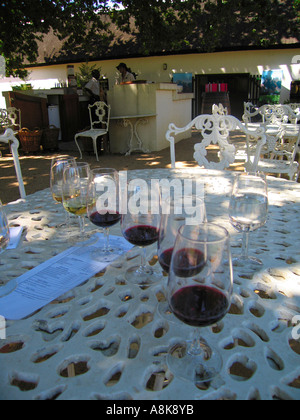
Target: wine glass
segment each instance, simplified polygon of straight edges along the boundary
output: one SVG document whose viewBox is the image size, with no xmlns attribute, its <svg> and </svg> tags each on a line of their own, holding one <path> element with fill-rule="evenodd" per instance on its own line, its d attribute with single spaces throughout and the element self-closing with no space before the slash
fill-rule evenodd
<svg viewBox="0 0 300 420">
<path fill-rule="evenodd" d="M 120 222 L 121 218 L 119 207 L 119 174 L 114 168 L 98 168 L 91 171 L 88 187 L 87 204 L 87 214 L 91 222 L 95 225 L 104 229 L 105 244 L 102 250 L 97 251 L 97 255 L 95 254 L 95 258 L 106 261 L 114 253 L 119 251 L 119 250 L 111 246 L 109 240 L 110 228 Z"/>
<path fill-rule="evenodd" d="M 168 283 L 168 301 L 173 314 L 181 321 L 190 326 L 195 327 L 193 339 L 183 344 L 177 344 L 171 348 L 167 357 L 168 364 L 172 372 L 185 379 L 199 383 L 212 380 L 222 369 L 222 358 L 216 349 L 209 346 L 206 340 L 201 336 L 199 327 L 206 327 L 217 323 L 226 315 L 231 305 L 231 299 L 233 291 L 233 276 L 230 249 L 230 239 L 227 230 L 219 225 L 208 223 L 204 223 L 197 226 L 184 225 L 179 230 L 173 251 Z"/>
<path fill-rule="evenodd" d="M 158 260 L 165 274 L 168 275 L 170 267 L 173 250 L 178 232 L 180 227 L 184 225 L 197 225 L 207 221 L 205 204 L 203 199 L 194 195 L 185 195 L 182 200 L 174 199 L 174 197 L 167 199 L 165 203 L 166 207 L 163 206 L 161 217 L 158 244 Z M 174 319 L 170 310 L 168 302 L 165 301 L 158 304 L 158 310 L 160 314 L 167 318 Z"/>
<path fill-rule="evenodd" d="M 69 165 L 76 166 L 76 158 L 69 156 L 63 156 L 57 157 L 52 159 L 51 163 L 50 174 L 50 186 L 53 199 L 59 204 L 62 204 L 63 200 L 62 193 L 62 189 L 64 169 Z M 65 211 L 65 222 L 59 226 L 64 227 L 69 231 L 70 229 L 70 220 L 69 213 Z M 59 232 L 63 236 L 70 232 Z"/>
<path fill-rule="evenodd" d="M 261 266 L 262 262 L 260 259 L 248 255 L 249 232 L 257 230 L 265 224 L 267 220 L 268 210 L 268 192 L 267 183 L 265 175 L 256 173 L 244 173 L 236 176 L 230 201 L 229 214 L 230 221 L 233 227 L 238 231 L 243 233 L 242 250 L 241 255 L 233 259 L 234 263 L 239 262 L 251 262 Z"/>
<path fill-rule="evenodd" d="M 160 201 L 159 188 L 157 184 L 148 185 L 146 181 L 138 180 L 140 185 L 134 183 L 127 185 L 126 192 L 123 192 L 123 207 L 126 202 L 126 211 L 122 211 L 121 226 L 122 233 L 124 237 L 129 243 L 142 249 L 141 260 L 141 265 L 131 267 L 126 271 L 125 278 L 130 282 L 142 286 L 149 286 L 156 283 L 161 280 L 161 274 L 157 272 L 147 263 L 146 256 L 146 247 L 150 246 L 158 241 L 160 220 Z"/>
<path fill-rule="evenodd" d="M 9 244 L 10 240 L 10 234 L 7 217 L 2 204 L 1 199 L 0 201 L 0 254 L 2 254 L 6 249 Z M 10 280 L 7 284 L 3 285 L 0 286 L 0 298 L 10 293 L 16 288 L 17 284 L 16 280 L 14 279 Z"/>
<path fill-rule="evenodd" d="M 64 170 L 63 177 L 62 191 L 63 205 L 66 211 L 78 217 L 79 226 L 80 228 L 79 234 L 74 235 L 71 239 L 75 242 L 81 242 L 82 245 L 88 245 L 92 244 L 87 235 L 85 228 L 85 217 L 87 213 L 87 193 L 90 174 L 90 167 L 88 163 L 82 162 L 76 164 L 76 166 L 71 165 L 67 165 Z"/>
<path fill-rule="evenodd" d="M 76 158 L 69 156 L 65 156 L 63 157 L 59 157 L 53 158 L 51 162 L 50 175 L 50 185 L 53 198 L 56 202 L 62 204 L 63 199 L 62 198 L 62 186 L 64 169 L 69 165 L 76 166 Z"/>
</svg>

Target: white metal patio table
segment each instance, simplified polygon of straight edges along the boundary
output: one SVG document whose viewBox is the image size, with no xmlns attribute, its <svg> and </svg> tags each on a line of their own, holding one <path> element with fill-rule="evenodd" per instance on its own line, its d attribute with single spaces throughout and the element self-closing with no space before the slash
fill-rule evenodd
<svg viewBox="0 0 300 420">
<path fill-rule="evenodd" d="M 132 115 L 114 116 L 109 119 L 112 120 L 117 120 L 121 126 L 125 128 L 128 127 L 130 128 L 130 137 L 128 143 L 128 150 L 124 156 L 130 156 L 133 152 L 138 151 L 145 153 L 151 152 L 143 146 L 143 141 L 139 135 L 138 130 L 138 126 L 141 124 L 148 124 L 149 118 L 156 117 L 156 114 L 141 114 L 139 115 Z M 138 144 L 134 145 L 134 137 L 135 137 Z"/>
<path fill-rule="evenodd" d="M 300 333 L 297 321 L 300 317 L 300 185 L 283 179 L 268 178 L 270 201 L 269 218 L 266 226 L 251 234 L 250 247 L 252 253 L 258 254 L 264 265 L 260 271 L 239 266 L 234 267 L 234 295 L 230 312 L 218 325 L 208 329 L 207 336 L 211 344 L 218 347 L 223 357 L 223 369 L 216 381 L 199 388 L 172 375 L 166 363 L 166 355 L 170 345 L 187 337 L 190 330 L 186 325 L 162 318 L 157 310 L 158 301 L 162 299 L 166 277 L 161 282 L 146 289 L 126 283 L 123 273 L 139 253 L 135 248 L 106 269 L 26 319 L 6 322 L 6 339 L 0 339 L 0 399 L 7 400 L 68 400 L 72 399 L 139 400 L 266 399 L 300 399 L 300 341 L 295 333 Z M 49 189 L 28 196 L 26 203 L 17 202 L 6 207 L 10 224 L 26 226 L 26 234 L 17 250 L 4 252 L 0 259 L 0 280 L 7 281 L 38 265 L 67 248 L 69 244 L 57 237 L 58 227 L 63 217 L 62 207 L 53 203 Z M 128 172 L 128 179 L 183 179 L 187 177 L 203 180 L 209 220 L 223 225 L 231 231 L 233 250 L 240 248 L 240 237 L 231 227 L 228 220 L 228 203 L 234 174 L 230 172 L 207 171 L 197 168 L 180 170 L 159 169 Z M 156 246 L 148 247 L 148 259 L 157 271 L 161 271 L 156 256 Z M 110 233 L 121 236 L 120 227 L 116 226 Z"/>
</svg>

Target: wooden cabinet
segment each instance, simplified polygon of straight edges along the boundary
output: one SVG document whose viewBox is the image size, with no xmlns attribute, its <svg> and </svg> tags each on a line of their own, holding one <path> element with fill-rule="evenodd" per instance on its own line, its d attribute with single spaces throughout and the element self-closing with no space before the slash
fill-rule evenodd
<svg viewBox="0 0 300 420">
<path fill-rule="evenodd" d="M 70 141 L 74 141 L 75 134 L 79 131 L 80 127 L 80 118 L 79 103 L 79 99 L 77 94 L 67 94 L 65 95 L 60 95 L 59 98 L 60 117 L 61 125 L 62 137 L 63 141 L 69 142 Z"/>
<path fill-rule="evenodd" d="M 47 99 L 36 96 L 24 94 L 17 92 L 9 92 L 9 102 L 10 106 L 21 110 L 21 119 L 22 127 L 25 127 L 31 130 L 36 127 L 45 128 L 49 126 L 48 112 L 47 105 Z"/>
<path fill-rule="evenodd" d="M 65 142 L 74 141 L 75 134 L 87 126 L 86 122 L 82 115 L 81 109 L 79 105 L 79 98 L 77 94 L 56 94 L 54 93 L 50 95 L 45 91 L 43 91 L 45 96 L 47 95 L 48 99 L 45 97 L 43 98 L 37 95 L 31 94 L 27 94 L 16 92 L 8 92 L 9 104 L 11 106 L 21 110 L 21 116 L 22 126 L 31 129 L 38 127 L 41 129 L 49 127 L 48 106 L 50 104 L 58 104 L 59 108 L 62 139 Z"/>
</svg>

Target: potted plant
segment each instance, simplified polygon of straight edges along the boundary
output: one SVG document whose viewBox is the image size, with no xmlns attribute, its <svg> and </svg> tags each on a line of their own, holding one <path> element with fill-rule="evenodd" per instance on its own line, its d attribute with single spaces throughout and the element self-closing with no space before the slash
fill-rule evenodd
<svg viewBox="0 0 300 420">
<path fill-rule="evenodd" d="M 98 70 L 101 74 L 101 67 L 97 67 L 96 65 L 91 65 L 90 66 L 88 62 L 86 62 L 79 67 L 79 72 L 76 73 L 76 77 L 77 83 L 78 88 L 84 90 L 85 85 L 87 84 L 92 77 L 92 73 L 94 70 Z M 101 75 L 101 80 L 103 78 Z"/>
</svg>

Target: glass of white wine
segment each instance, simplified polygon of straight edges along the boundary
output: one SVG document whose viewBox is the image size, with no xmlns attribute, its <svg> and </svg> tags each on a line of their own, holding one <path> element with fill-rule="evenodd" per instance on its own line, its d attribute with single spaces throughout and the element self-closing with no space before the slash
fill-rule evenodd
<svg viewBox="0 0 300 420">
<path fill-rule="evenodd" d="M 68 166 L 72 166 L 76 167 L 76 158 L 69 156 L 61 156 L 52 159 L 51 163 L 50 174 L 50 185 L 52 196 L 57 204 L 62 204 L 63 200 L 62 193 L 62 188 L 64 169 Z M 67 212 L 65 212 L 65 221 L 59 225 L 60 231 L 58 234 L 64 237 L 70 233 L 70 214 Z"/>
<path fill-rule="evenodd" d="M 74 242 L 80 242 L 83 244 L 91 244 L 85 228 L 85 221 L 87 214 L 87 194 L 90 175 L 90 167 L 88 163 L 82 162 L 75 165 L 77 166 L 69 165 L 64 169 L 62 189 L 62 199 L 63 205 L 66 211 L 78 217 L 80 231 L 71 238 Z"/>
<path fill-rule="evenodd" d="M 68 166 L 73 165 L 71 166 L 76 166 L 76 158 L 69 156 L 63 156 L 57 157 L 52 159 L 51 163 L 50 174 L 50 185 L 53 198 L 57 203 L 62 204 L 62 186 L 64 169 Z"/>
</svg>

